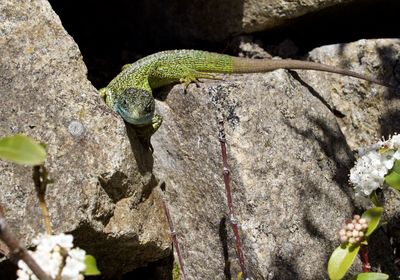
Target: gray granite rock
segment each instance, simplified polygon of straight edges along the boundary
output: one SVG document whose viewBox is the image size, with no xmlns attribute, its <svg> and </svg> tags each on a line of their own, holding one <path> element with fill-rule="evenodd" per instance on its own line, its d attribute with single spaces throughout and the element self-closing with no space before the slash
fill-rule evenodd
<svg viewBox="0 0 400 280">
<path fill-rule="evenodd" d="M 183 95 L 181 86 L 177 86 L 170 92 L 166 102 L 158 103 L 158 109 L 164 117 L 164 124 L 152 140 L 155 150 L 155 174 L 165 185 L 166 192 L 190 279 L 222 279 L 234 277 L 239 270 L 227 212 L 218 135 L 217 120 L 223 113 L 227 137 L 229 158 L 232 171 L 234 198 L 243 241 L 247 266 L 253 279 L 326 279 L 326 263 L 332 251 L 338 244 L 335 234 L 343 220 L 351 216 L 354 210 L 351 187 L 347 183 L 349 169 L 353 164 L 354 159 L 345 138 L 337 122 L 338 108 L 332 104 L 332 91 L 343 91 L 350 95 L 350 89 L 361 95 L 367 95 L 372 91 L 378 91 L 386 97 L 387 89 L 348 77 L 312 71 L 287 71 L 279 70 L 271 73 L 224 77 L 224 81 L 209 82 L 202 84 L 200 88 L 190 87 L 187 95 Z M 353 48 L 353 54 L 361 61 L 361 65 L 354 61 L 349 62 L 339 53 L 331 60 L 317 61 L 348 68 L 392 82 L 387 72 L 382 69 L 391 61 L 386 57 L 379 59 L 379 49 L 367 48 L 358 52 L 356 47 L 363 43 L 371 47 L 382 41 L 372 41 L 353 42 L 349 47 L 342 45 L 341 49 Z M 400 273 L 394 264 L 388 235 L 380 232 L 371 247 L 372 266 L 394 276 Z M 312 52 L 310 56 L 319 52 L 322 58 L 325 50 L 337 50 L 338 46 L 328 46 Z M 393 220 L 397 212 L 390 211 L 388 219 Z M 360 104 L 353 103 L 349 106 L 355 111 Z M 395 50 L 398 44 L 395 40 L 390 43 Z M 375 66 L 368 72 L 364 70 L 371 64 Z M 360 271 L 360 263 L 356 264 L 353 269 Z M 396 198 L 390 205 L 398 205 Z"/>
<path fill-rule="evenodd" d="M 0 6 L 0 135 L 23 133 L 47 144 L 48 159 L 45 164 L 54 183 L 48 187 L 47 200 L 54 232 L 73 232 L 77 244 L 98 258 L 100 268 L 105 275 L 121 274 L 134 268 L 167 256 L 171 252 L 166 224 L 158 194 L 151 191 L 157 183 L 151 171 L 151 153 L 142 153 L 133 133 L 127 133 L 124 123 L 105 106 L 94 88 L 86 78 L 86 69 L 77 45 L 63 28 L 59 19 L 46 0 L 32 1 L 3 0 Z M 31 168 L 0 162 L 1 176 L 0 202 L 5 209 L 7 218 L 12 228 L 25 244 L 29 244 L 31 237 L 44 230 L 33 185 Z"/>
<path fill-rule="evenodd" d="M 157 109 L 164 117 L 164 124 L 153 137 L 154 155 L 144 149 L 136 139 L 134 132 L 106 108 L 85 76 L 86 70 L 77 46 L 63 29 L 59 20 L 45 0 L 23 2 L 14 0 L 5 0 L 0 3 L 0 134 L 25 133 L 47 144 L 48 158 L 46 165 L 55 184 L 49 186 L 47 199 L 55 232 L 67 231 L 74 233 L 78 245 L 97 257 L 105 277 L 112 278 L 139 266 L 165 257 L 171 253 L 167 227 L 157 184 L 160 180 L 175 226 L 190 279 L 220 279 L 235 278 L 238 271 L 223 185 L 217 119 L 224 115 L 234 198 L 247 266 L 253 279 L 325 279 L 327 258 L 338 243 L 334 232 L 353 211 L 352 191 L 347 182 L 347 175 L 354 159 L 335 117 L 332 91 L 342 89 L 349 95 L 352 88 L 360 94 L 381 89 L 349 78 L 308 71 L 275 71 L 271 73 L 224 77 L 224 81 L 208 81 L 197 88 L 192 85 L 184 96 L 181 86 L 174 87 L 165 102 L 157 102 Z M 26 244 L 37 233 L 44 230 L 33 188 L 31 169 L 2 162 L 0 199 L 12 227 Z M 351 65 L 357 71 L 372 64 L 371 75 L 380 75 L 380 64 L 388 59 L 378 60 L 371 40 L 369 47 L 353 53 L 364 66 Z M 396 277 L 396 271 L 376 253 L 373 265 Z M 385 246 L 377 246 L 377 253 L 390 246 L 386 235 L 381 240 Z M 340 63 L 345 61 L 339 52 Z"/>
<path fill-rule="evenodd" d="M 356 79 L 351 79 L 325 74 L 311 72 L 303 79 L 312 86 L 314 90 L 321 93 L 330 107 L 338 112 L 338 122 L 351 148 L 356 149 L 362 146 L 373 144 L 383 136 L 387 136 L 399 131 L 400 123 L 400 116 L 398 112 L 400 101 L 398 97 L 399 93 L 384 87 L 367 83 Z M 355 71 L 376 77 L 393 85 L 397 85 L 400 80 L 400 69 L 398 65 L 400 54 L 400 39 L 380 39 L 378 40 L 361 40 L 354 43 L 325 46 L 315 49 L 309 53 L 309 59 L 317 62 L 349 68 Z M 316 77 L 321 77 L 317 83 L 313 83 Z"/>
<path fill-rule="evenodd" d="M 187 95 L 182 95 L 179 85 L 170 93 L 166 102 L 158 104 L 159 111 L 165 118 L 165 122 L 153 139 L 155 163 L 154 170 L 157 177 L 165 183 L 165 188 L 178 236 L 181 241 L 184 259 L 191 279 L 216 279 L 235 278 L 238 269 L 227 211 L 218 138 L 217 116 L 224 113 L 230 165 L 232 170 L 234 199 L 244 244 L 246 262 L 253 279 L 326 279 L 326 264 L 328 256 L 338 243 L 334 234 L 344 218 L 352 213 L 353 209 L 351 188 L 347 185 L 347 174 L 353 160 L 350 151 L 331 111 L 303 85 L 285 71 L 279 70 L 272 73 L 225 77 L 225 81 L 205 83 L 200 89 L 191 86 Z"/>
<path fill-rule="evenodd" d="M 306 14 L 316 12 L 325 8 L 351 2 L 354 0 L 306 0 L 302 1 L 268 0 L 245 0 L 244 3 L 242 26 L 244 32 L 248 33 L 252 32 L 265 30 L 286 24 L 292 20 Z"/>
</svg>

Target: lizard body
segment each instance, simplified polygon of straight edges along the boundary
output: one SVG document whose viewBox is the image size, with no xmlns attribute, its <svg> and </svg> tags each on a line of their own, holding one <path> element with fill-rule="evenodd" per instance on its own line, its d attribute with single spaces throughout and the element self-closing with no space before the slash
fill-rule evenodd
<svg viewBox="0 0 400 280">
<path fill-rule="evenodd" d="M 234 57 L 229 55 L 193 50 L 173 50 L 164 51 L 147 56 L 133 63 L 124 66 L 122 72 L 115 77 L 107 86 L 99 91 L 108 106 L 121 115 L 125 121 L 143 129 L 145 138 L 149 140 L 152 134 L 160 127 L 162 120 L 161 116 L 154 114 L 155 108 L 155 103 L 152 90 L 174 83 L 183 83 L 187 85 L 202 78 L 215 79 L 213 73 L 245 73 L 266 72 L 278 69 L 302 69 L 329 72 L 354 77 L 384 86 L 389 86 L 381 81 L 352 71 L 308 61 L 281 59 L 253 59 Z"/>
</svg>

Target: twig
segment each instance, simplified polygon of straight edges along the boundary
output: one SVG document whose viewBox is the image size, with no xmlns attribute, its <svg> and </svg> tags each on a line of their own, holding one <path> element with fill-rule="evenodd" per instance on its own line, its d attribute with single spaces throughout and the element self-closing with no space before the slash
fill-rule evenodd
<svg viewBox="0 0 400 280">
<path fill-rule="evenodd" d="M 225 133 L 224 126 L 224 121 L 221 119 L 219 122 L 219 138 L 221 149 L 222 158 L 223 164 L 223 174 L 226 193 L 227 201 L 229 212 L 229 216 L 232 227 L 233 232 L 236 246 L 236 252 L 239 262 L 243 278 L 246 279 L 247 277 L 247 273 L 245 265 L 244 256 L 242 249 L 237 220 L 234 213 L 234 209 L 230 184 L 230 171 L 227 160 L 226 143 Z"/>
<path fill-rule="evenodd" d="M 62 278 L 62 274 L 64 267 L 65 269 L 66 264 L 66 260 L 68 256 L 68 252 L 65 248 L 61 247 L 60 248 L 60 253 L 62 257 L 61 263 L 59 267 L 58 272 L 55 278 L 55 280 L 61 280 Z"/>
<path fill-rule="evenodd" d="M 163 197 L 162 196 L 162 201 L 164 209 L 166 215 L 170 230 L 170 237 L 176 252 L 178 259 L 179 264 L 182 274 L 182 280 L 186 280 L 187 278 L 183 259 L 180 251 L 180 247 L 179 244 L 175 230 L 170 214 L 169 210 Z"/>
<path fill-rule="evenodd" d="M 360 254 L 361 259 L 362 263 L 362 271 L 365 272 L 369 272 L 371 267 L 369 263 L 368 252 L 368 247 L 365 245 L 361 245 L 359 254 Z"/>
<path fill-rule="evenodd" d="M 33 166 L 33 179 L 35 187 L 36 192 L 39 200 L 39 206 L 41 210 L 44 221 L 44 223 L 45 229 L 47 234 L 51 235 L 52 233 L 52 229 L 51 225 L 50 218 L 46 202 L 45 197 L 47 186 L 52 181 L 48 179 L 48 174 L 46 169 L 43 165 Z"/>
<path fill-rule="evenodd" d="M 33 273 L 41 280 L 52 280 L 52 278 L 44 272 L 28 252 L 27 249 L 21 246 L 15 236 L 8 228 L 2 207 L 0 205 L 0 239 L 6 244 L 10 251 L 10 256 L 17 261 L 19 260 L 23 260 Z"/>
</svg>

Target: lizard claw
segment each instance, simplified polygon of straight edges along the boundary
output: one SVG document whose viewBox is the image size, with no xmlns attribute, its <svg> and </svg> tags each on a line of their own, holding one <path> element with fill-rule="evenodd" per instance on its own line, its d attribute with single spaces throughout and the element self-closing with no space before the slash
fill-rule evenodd
<svg viewBox="0 0 400 280">
<path fill-rule="evenodd" d="M 139 126 L 135 127 L 136 132 L 139 139 L 142 143 L 143 144 L 149 148 L 152 153 L 154 152 L 154 149 L 151 143 L 151 137 L 158 129 L 161 126 L 162 122 L 162 117 L 159 115 L 155 114 L 152 119 L 152 123 L 144 126 Z"/>
<path fill-rule="evenodd" d="M 199 83 L 200 81 L 195 77 L 190 77 L 188 78 L 181 78 L 180 81 L 181 85 L 182 83 L 183 89 L 183 93 L 186 94 L 187 94 L 187 90 L 189 86 L 191 83 L 195 83 L 198 88 L 199 86 L 198 82 Z"/>
</svg>

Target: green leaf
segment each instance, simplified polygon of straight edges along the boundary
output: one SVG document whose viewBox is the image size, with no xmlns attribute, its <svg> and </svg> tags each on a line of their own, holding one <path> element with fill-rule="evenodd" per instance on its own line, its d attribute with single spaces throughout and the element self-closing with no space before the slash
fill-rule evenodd
<svg viewBox="0 0 400 280">
<path fill-rule="evenodd" d="M 360 246 L 351 244 L 352 243 L 347 243 L 336 248 L 332 254 L 329 260 L 328 265 L 328 272 L 330 280 L 337 280 L 342 279 L 354 261 L 358 253 Z"/>
<path fill-rule="evenodd" d="M 89 276 L 99 275 L 102 273 L 98 270 L 95 258 L 91 255 L 86 255 L 84 260 L 86 267 L 84 273 L 84 275 Z"/>
<path fill-rule="evenodd" d="M 396 160 L 393 167 L 388 173 L 385 177 L 385 182 L 390 186 L 398 190 L 400 190 L 400 160 Z"/>
<path fill-rule="evenodd" d="M 369 272 L 367 273 L 360 273 L 356 275 L 351 279 L 353 280 L 384 280 L 389 279 L 389 275 L 382 273 Z"/>
<path fill-rule="evenodd" d="M 376 191 L 372 191 L 372 192 L 369 197 L 369 198 L 376 207 L 380 207 L 382 206 L 380 202 L 379 201 L 378 197 L 376 193 Z"/>
<path fill-rule="evenodd" d="M 381 207 L 375 207 L 367 210 L 362 214 L 362 218 L 365 218 L 368 222 L 368 226 L 367 230 L 365 234 L 366 237 L 370 236 L 376 229 L 379 225 L 380 220 L 383 212 L 383 208 Z"/>
<path fill-rule="evenodd" d="M 242 278 L 242 272 L 239 272 L 237 276 L 237 280 L 241 280 Z"/>
<path fill-rule="evenodd" d="M 0 159 L 1 159 L 19 164 L 34 165 L 39 165 L 43 163 L 46 157 L 46 153 L 44 147 L 31 138 L 27 136 L 21 135 L 14 135 L 0 138 Z"/>
</svg>

